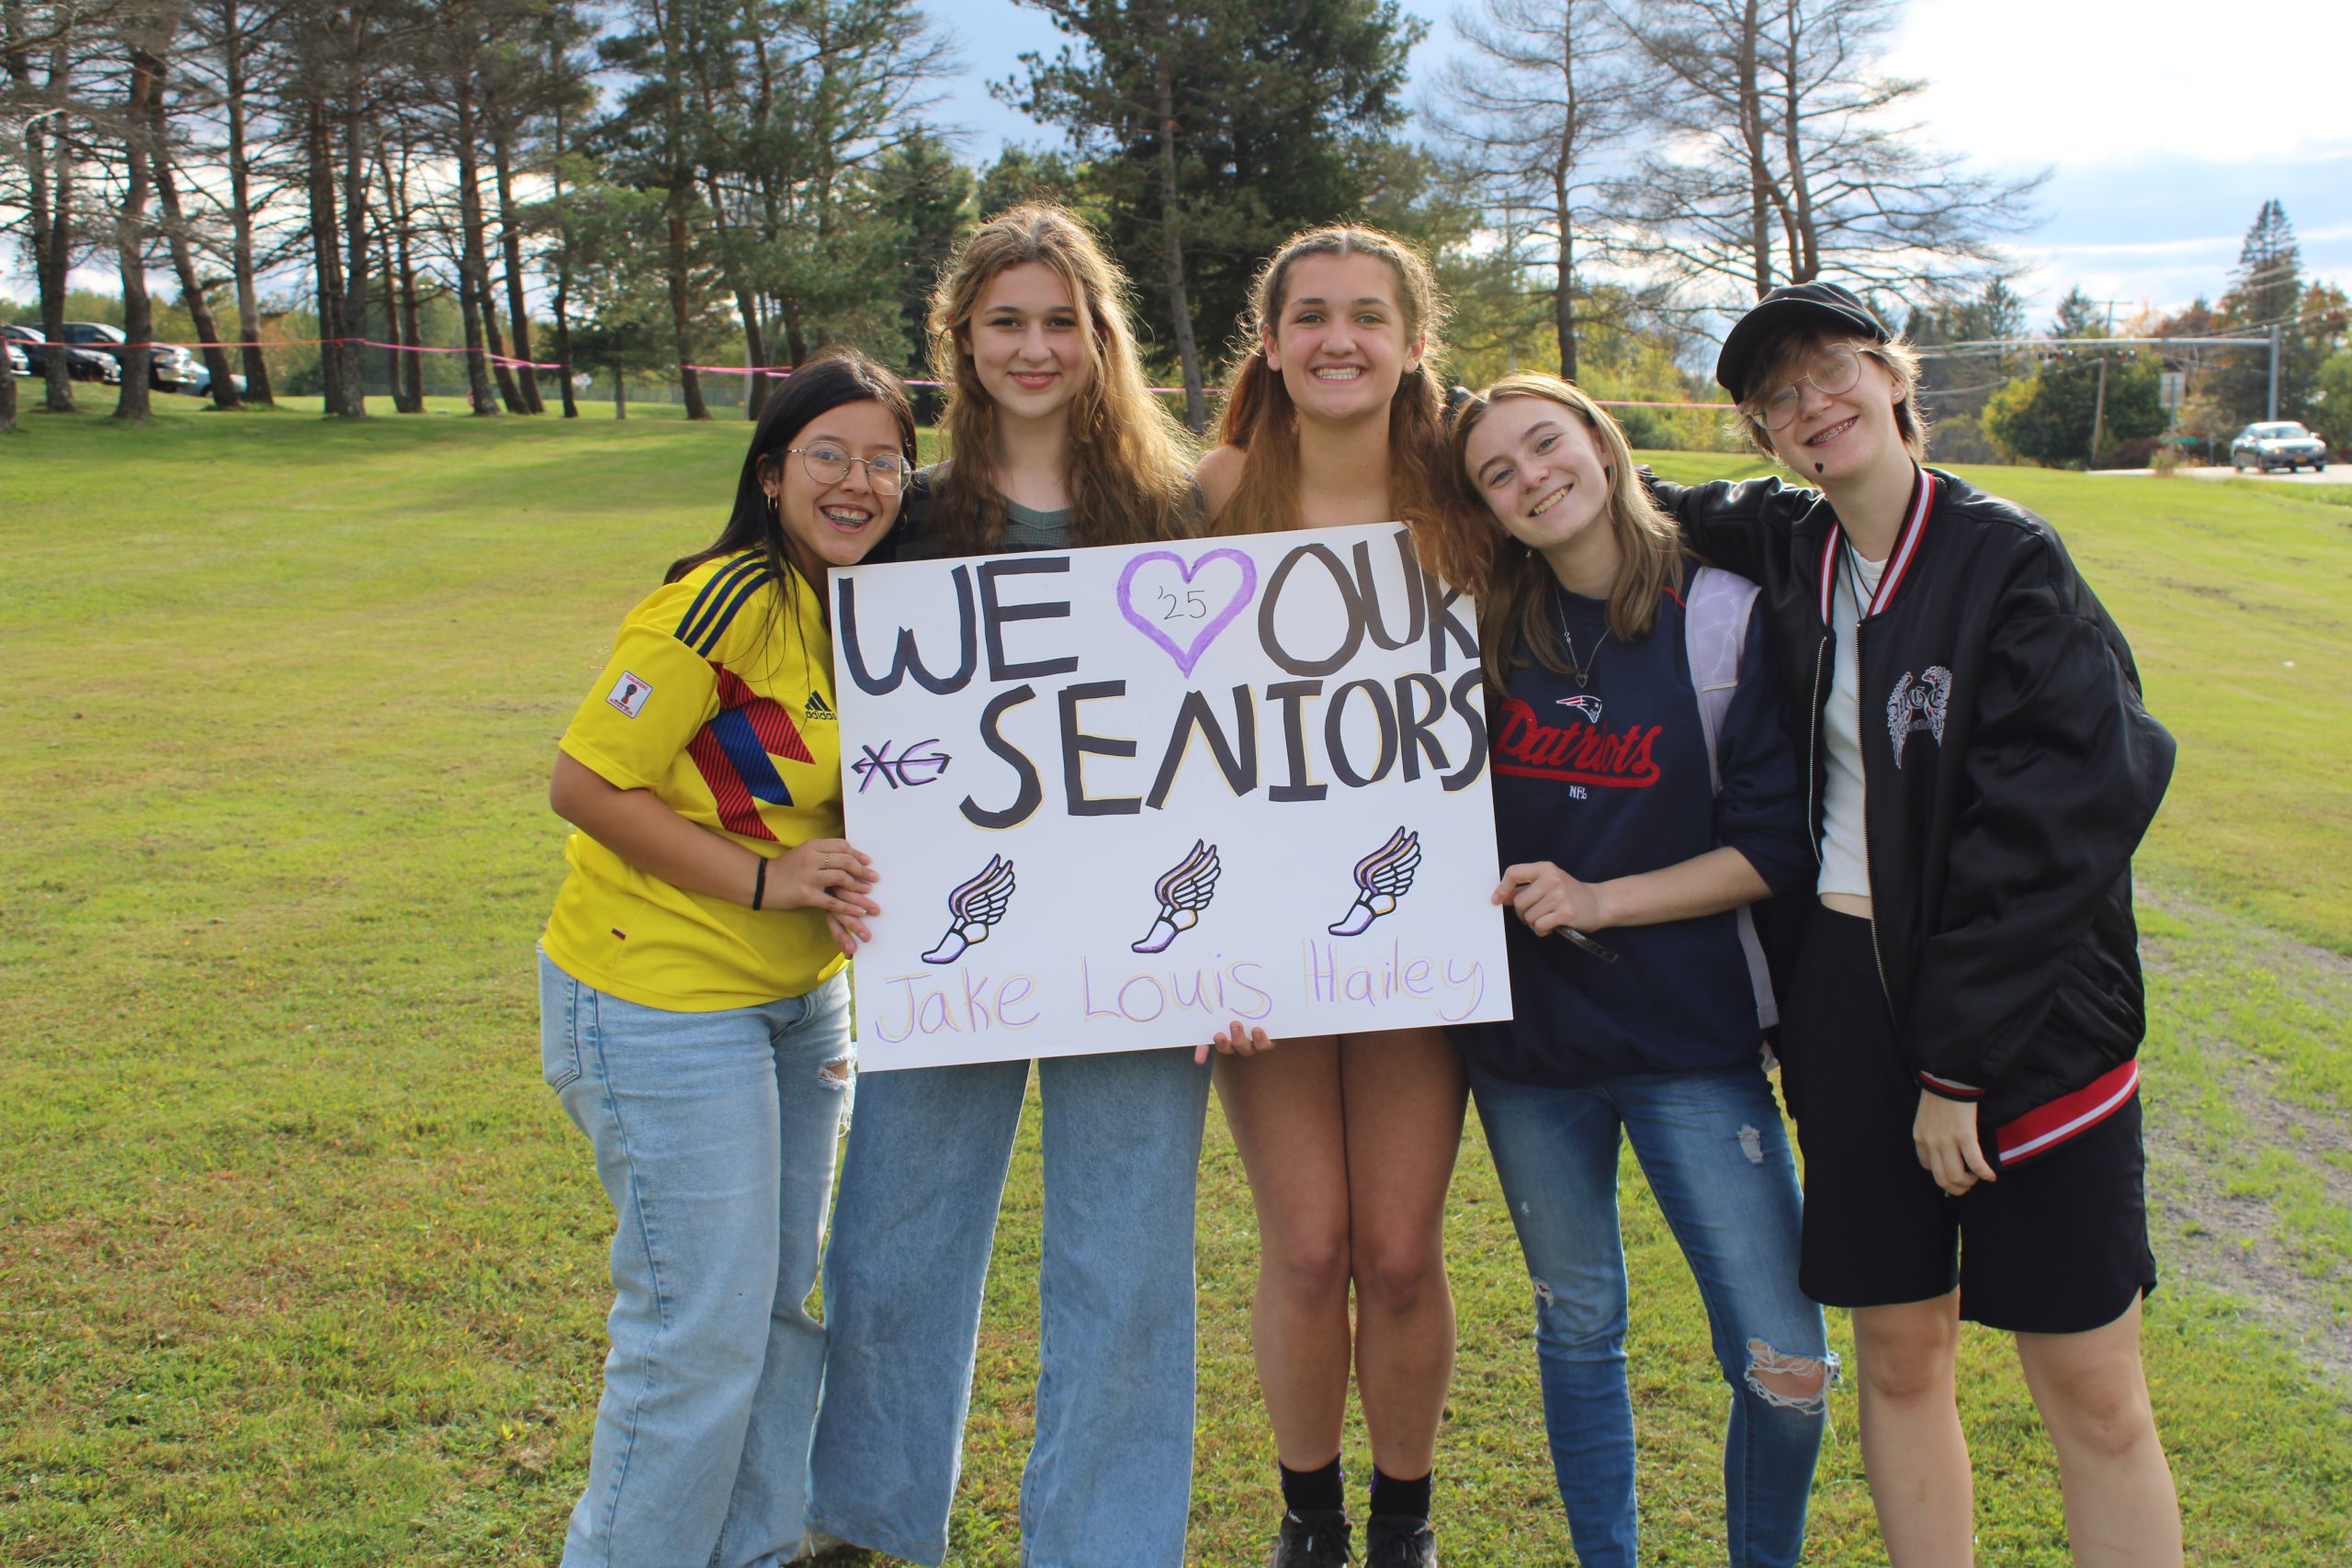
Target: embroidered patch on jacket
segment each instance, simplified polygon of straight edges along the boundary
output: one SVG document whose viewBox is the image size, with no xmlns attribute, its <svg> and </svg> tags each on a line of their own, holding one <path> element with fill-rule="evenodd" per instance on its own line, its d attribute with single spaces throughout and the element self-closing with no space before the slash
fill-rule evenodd
<svg viewBox="0 0 2352 1568">
<path fill-rule="evenodd" d="M 607 704 L 632 719 L 639 716 L 652 689 L 651 685 L 630 672 L 625 671 L 606 698 Z"/>
<path fill-rule="evenodd" d="M 1941 746 L 1953 677 L 1948 668 L 1931 664 L 1916 679 L 1907 671 L 1896 681 L 1885 707 L 1895 763 L 1901 768 L 1907 736 L 1925 729 Z"/>
</svg>

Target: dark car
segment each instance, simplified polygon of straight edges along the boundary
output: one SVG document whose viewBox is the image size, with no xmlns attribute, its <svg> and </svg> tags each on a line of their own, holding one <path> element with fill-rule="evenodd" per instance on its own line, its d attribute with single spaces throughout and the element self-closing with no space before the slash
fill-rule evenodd
<svg viewBox="0 0 2352 1568">
<path fill-rule="evenodd" d="M 112 355 L 77 346 L 65 346 L 70 378 L 114 383 L 120 381 L 120 362 Z M 28 366 L 28 375 L 46 376 L 46 355 L 51 344 L 35 329 L 17 324 L 0 324 L 0 337 L 5 337 L 22 352 Z"/>
<path fill-rule="evenodd" d="M 2301 465 L 2309 464 L 2317 471 L 2325 471 L 2328 452 L 2325 444 L 2298 422 L 2276 421 L 2248 424 L 2232 443 L 2230 457 L 2233 468 L 2241 471 L 2249 465 L 2265 473 L 2280 467 L 2291 473 Z"/>
<path fill-rule="evenodd" d="M 152 384 L 165 390 L 185 390 L 193 380 L 199 362 L 188 350 L 171 344 L 152 344 Z M 63 324 L 65 342 L 113 355 L 118 361 L 129 337 L 122 329 L 103 323 L 69 321 Z"/>
</svg>

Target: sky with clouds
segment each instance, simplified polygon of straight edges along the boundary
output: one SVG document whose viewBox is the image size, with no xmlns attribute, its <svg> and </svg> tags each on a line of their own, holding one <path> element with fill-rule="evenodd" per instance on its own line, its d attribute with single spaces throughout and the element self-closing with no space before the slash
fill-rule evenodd
<svg viewBox="0 0 2352 1568">
<path fill-rule="evenodd" d="M 1967 153 L 1990 173 L 2052 172 L 2037 203 L 2043 220 L 2014 244 L 2037 325 L 2071 285 L 2114 301 L 2119 321 L 2144 303 L 2169 309 L 2222 291 L 2245 231 L 2265 198 L 2278 197 L 2299 233 L 2306 272 L 2352 288 L 2352 114 L 2346 111 L 2352 60 L 2352 6 L 2342 0 L 2297 0 L 2256 9 L 2158 0 L 2120 6 L 2096 0 L 1912 0 L 1887 68 L 1928 81 L 1914 115 L 1934 143 Z M 984 83 L 1013 73 L 1022 51 L 1055 51 L 1064 40 L 1042 14 L 1007 0 L 959 0 L 934 9 L 958 39 L 964 62 L 946 115 L 969 129 L 965 155 L 986 163 L 1004 142 L 1058 143 L 1059 134 L 992 100 Z M 1415 102 L 1456 45 L 1450 6 L 1406 0 L 1430 26 L 1412 62 Z"/>
</svg>

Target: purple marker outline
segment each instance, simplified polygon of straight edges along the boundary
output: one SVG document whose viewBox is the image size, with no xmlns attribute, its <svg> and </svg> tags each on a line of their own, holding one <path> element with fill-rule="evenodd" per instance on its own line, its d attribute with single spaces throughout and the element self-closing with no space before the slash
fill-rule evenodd
<svg viewBox="0 0 2352 1568">
<path fill-rule="evenodd" d="M 1172 658 L 1187 679 L 1212 642 L 1254 597 L 1258 572 L 1253 558 L 1238 549 L 1225 547 L 1209 550 L 1189 564 L 1171 550 L 1152 550 L 1132 558 L 1123 570 L 1117 585 L 1117 596 L 1122 615 Z M 1155 623 L 1135 610 L 1130 596 L 1132 581 L 1145 563 L 1163 559 L 1178 565 L 1183 582 L 1190 584 L 1200 568 L 1220 557 L 1238 562 L 1242 572 L 1242 587 L 1233 600 L 1197 632 L 1188 647 L 1181 647 Z"/>
</svg>

